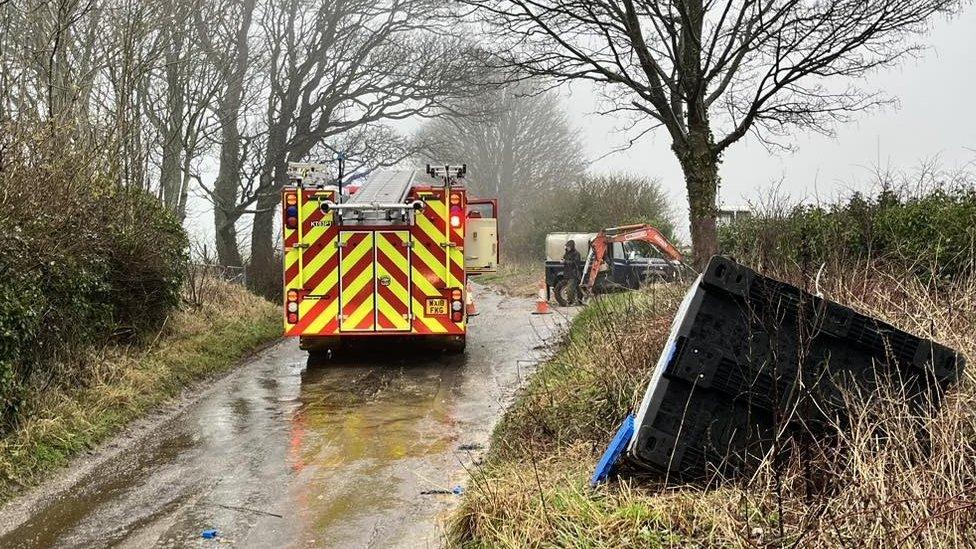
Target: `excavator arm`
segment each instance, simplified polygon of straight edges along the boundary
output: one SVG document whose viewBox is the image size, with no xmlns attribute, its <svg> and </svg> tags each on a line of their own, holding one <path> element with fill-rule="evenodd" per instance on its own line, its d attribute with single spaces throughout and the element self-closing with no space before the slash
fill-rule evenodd
<svg viewBox="0 0 976 549">
<path fill-rule="evenodd" d="M 600 270 L 605 260 L 606 252 L 610 245 L 617 242 L 643 241 L 651 244 L 671 260 L 677 262 L 681 262 L 683 258 L 681 254 L 663 235 L 659 230 L 649 225 L 638 224 L 619 227 L 604 230 L 598 233 L 591 244 L 593 261 L 589 266 L 587 284 L 587 288 L 593 288 Z"/>
</svg>

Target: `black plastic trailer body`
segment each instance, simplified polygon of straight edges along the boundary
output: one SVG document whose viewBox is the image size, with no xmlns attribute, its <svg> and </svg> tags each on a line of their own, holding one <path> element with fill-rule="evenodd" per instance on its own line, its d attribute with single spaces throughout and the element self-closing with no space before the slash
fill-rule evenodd
<svg viewBox="0 0 976 549">
<path fill-rule="evenodd" d="M 920 412 L 933 411 L 945 389 L 959 378 L 965 362 L 961 354 L 937 343 L 907 333 L 886 323 L 759 274 L 726 258 L 715 256 L 684 298 L 637 414 L 635 432 L 628 448 L 628 459 L 651 470 L 682 477 L 702 477 L 717 471 L 728 475 L 755 463 L 770 450 L 775 433 L 823 436 L 845 422 L 845 397 L 859 391 L 864 394 L 884 389 L 895 391 Z"/>
</svg>

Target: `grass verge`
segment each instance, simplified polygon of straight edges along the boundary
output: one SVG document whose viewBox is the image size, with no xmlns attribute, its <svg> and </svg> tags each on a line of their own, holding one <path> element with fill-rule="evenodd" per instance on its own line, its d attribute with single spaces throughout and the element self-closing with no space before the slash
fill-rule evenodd
<svg viewBox="0 0 976 549">
<path fill-rule="evenodd" d="M 638 403 L 665 340 L 683 288 L 654 287 L 645 291 L 611 296 L 593 303 L 581 312 L 551 358 L 542 365 L 493 433 L 492 446 L 482 468 L 475 472 L 461 505 L 448 523 L 447 540 L 451 547 L 495 547 L 846 546 L 919 545 L 924 546 L 967 546 L 976 541 L 970 526 L 976 515 L 976 392 L 971 367 L 944 403 L 940 414 L 926 424 L 927 437 L 912 436 L 919 422 L 896 403 L 874 399 L 865 407 L 851 410 L 853 426 L 837 434 L 842 449 L 821 471 L 829 477 L 829 490 L 811 492 L 802 475 L 806 463 L 766 464 L 752 477 L 707 486 L 667 485 L 660 479 L 626 480 L 591 489 L 587 480 L 619 421 Z M 973 357 L 976 346 L 976 286 L 966 283 L 947 291 L 935 291 L 912 280 L 867 269 L 821 280 L 821 288 L 827 296 L 926 337 L 939 339 Z"/>
<path fill-rule="evenodd" d="M 538 287 L 545 274 L 545 266 L 542 261 L 532 262 L 507 260 L 503 260 L 499 266 L 497 272 L 479 275 L 475 278 L 477 282 L 497 289 L 507 295 L 515 297 L 535 297 L 538 292 Z"/>
<path fill-rule="evenodd" d="M 166 400 L 177 395 L 191 383 L 226 370 L 257 347 L 280 336 L 280 312 L 277 307 L 237 286 L 213 279 L 207 284 L 205 300 L 197 306 L 180 310 L 170 316 L 163 328 L 155 337 L 138 345 L 106 348 L 75 359 L 85 362 L 88 374 L 83 383 L 73 384 L 52 382 L 44 390 L 36 390 L 27 400 L 24 419 L 16 429 L 0 440 L 0 501 L 5 501 L 25 487 L 36 484 L 54 469 L 64 466 L 78 452 L 92 448 Z"/>
</svg>

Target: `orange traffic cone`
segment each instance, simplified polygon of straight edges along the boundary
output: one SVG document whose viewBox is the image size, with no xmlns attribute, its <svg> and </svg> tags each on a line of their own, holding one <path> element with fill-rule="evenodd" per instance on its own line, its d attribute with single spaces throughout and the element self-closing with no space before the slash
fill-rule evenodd
<svg viewBox="0 0 976 549">
<path fill-rule="evenodd" d="M 540 282 L 536 306 L 536 310 L 532 314 L 540 315 L 547 314 L 552 314 L 546 296 L 546 283 L 544 280 Z"/>
<path fill-rule="evenodd" d="M 470 287 L 470 284 L 467 284 L 466 301 L 466 312 L 467 316 L 475 316 L 478 314 L 477 311 Z"/>
</svg>

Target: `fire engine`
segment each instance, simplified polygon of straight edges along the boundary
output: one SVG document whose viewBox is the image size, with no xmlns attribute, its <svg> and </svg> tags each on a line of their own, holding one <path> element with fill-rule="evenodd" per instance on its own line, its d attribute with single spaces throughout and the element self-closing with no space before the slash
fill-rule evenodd
<svg viewBox="0 0 976 549">
<path fill-rule="evenodd" d="M 423 175 L 419 170 L 378 172 L 356 188 L 331 179 L 325 164 L 289 164 L 289 182 L 282 190 L 282 212 L 284 271 L 284 335 L 299 337 L 301 348 L 314 352 L 333 349 L 357 337 L 423 337 L 443 349 L 460 353 L 464 348 L 471 303 L 468 281 L 470 275 L 495 271 L 498 263 L 497 200 L 471 199 L 463 183 L 467 166 L 428 166 Z"/>
</svg>

